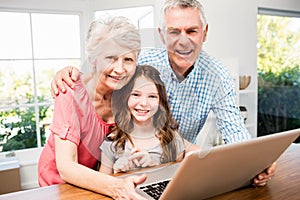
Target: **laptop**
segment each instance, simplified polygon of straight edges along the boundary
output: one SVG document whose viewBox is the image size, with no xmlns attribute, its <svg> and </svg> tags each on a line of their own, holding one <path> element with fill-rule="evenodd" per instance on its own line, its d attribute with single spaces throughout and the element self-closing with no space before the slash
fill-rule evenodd
<svg viewBox="0 0 300 200">
<path fill-rule="evenodd" d="M 300 129 L 282 132 L 260 137 L 237 143 L 223 145 L 195 151 L 188 154 L 182 162 L 162 167 L 146 169 L 132 174 L 147 174 L 147 180 L 136 188 L 137 192 L 147 199 L 174 200 L 178 200 L 187 199 L 191 200 L 196 199 L 205 199 L 246 186 L 251 184 L 254 177 L 267 168 L 278 159 L 281 154 L 300 136 Z"/>
</svg>

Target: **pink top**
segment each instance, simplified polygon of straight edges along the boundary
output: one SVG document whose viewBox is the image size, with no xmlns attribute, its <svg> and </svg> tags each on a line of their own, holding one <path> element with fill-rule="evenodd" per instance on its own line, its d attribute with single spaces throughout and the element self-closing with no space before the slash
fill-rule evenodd
<svg viewBox="0 0 300 200">
<path fill-rule="evenodd" d="M 90 168 L 95 169 L 101 153 L 99 147 L 102 143 L 106 135 L 109 133 L 110 128 L 116 124 L 109 124 L 103 121 L 98 115 L 80 78 L 75 84 L 74 91 L 67 86 L 67 92 L 59 94 L 55 99 L 53 118 L 53 122 L 50 127 L 51 133 L 46 145 L 45 145 L 40 157 L 38 167 L 38 175 L 39 185 L 42 186 L 64 183 L 59 174 L 56 167 L 54 141 L 54 134 L 58 135 L 60 138 L 68 140 L 77 145 L 78 163 Z"/>
</svg>

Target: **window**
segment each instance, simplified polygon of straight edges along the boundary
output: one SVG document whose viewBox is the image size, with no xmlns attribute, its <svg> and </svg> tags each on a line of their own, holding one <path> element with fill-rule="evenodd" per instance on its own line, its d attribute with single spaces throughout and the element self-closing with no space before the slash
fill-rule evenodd
<svg viewBox="0 0 300 200">
<path fill-rule="evenodd" d="M 0 83 L 0 152 L 43 146 L 47 135 L 47 127 L 51 121 L 53 108 L 53 100 L 50 91 L 50 83 L 56 71 L 67 65 L 79 66 L 81 58 L 80 51 L 80 38 L 79 15 L 73 14 L 57 14 L 30 12 L 0 12 Z"/>
<path fill-rule="evenodd" d="M 263 135 L 298 128 L 300 128 L 300 59 L 299 55 L 300 49 L 300 13 L 268 9 L 260 9 L 258 17 L 258 74 L 258 131 L 259 135 Z"/>
<path fill-rule="evenodd" d="M 96 11 L 95 14 L 95 18 L 101 18 L 117 16 L 122 16 L 127 17 L 130 21 L 132 23 L 140 30 L 141 38 L 141 44 L 142 48 L 151 47 L 155 46 L 155 38 L 158 37 L 154 35 L 158 34 L 156 28 L 154 31 L 154 23 L 153 6 L 139 6 L 141 7 L 127 8 L 118 9 L 106 10 Z"/>
<path fill-rule="evenodd" d="M 106 10 L 96 11 L 95 14 L 95 18 L 102 18 L 108 16 L 124 16 L 128 18 L 136 27 L 140 29 L 147 28 L 152 28 L 154 27 L 153 16 L 153 7 L 151 6 L 141 6 L 143 7 L 127 8 L 120 9 Z"/>
</svg>

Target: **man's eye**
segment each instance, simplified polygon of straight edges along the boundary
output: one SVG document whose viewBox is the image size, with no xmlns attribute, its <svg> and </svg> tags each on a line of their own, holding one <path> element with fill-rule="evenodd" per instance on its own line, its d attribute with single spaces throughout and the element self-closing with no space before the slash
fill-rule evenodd
<svg viewBox="0 0 300 200">
<path fill-rule="evenodd" d="M 173 30 L 167 32 L 170 34 L 173 35 L 178 35 L 179 33 L 179 31 Z"/>
<path fill-rule="evenodd" d="M 188 30 L 187 32 L 188 34 L 197 33 L 197 31 L 195 30 Z"/>
</svg>

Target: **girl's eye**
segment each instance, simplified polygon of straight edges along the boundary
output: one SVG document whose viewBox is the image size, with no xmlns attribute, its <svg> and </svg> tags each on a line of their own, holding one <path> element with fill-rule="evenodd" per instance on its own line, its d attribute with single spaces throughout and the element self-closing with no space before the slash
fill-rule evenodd
<svg viewBox="0 0 300 200">
<path fill-rule="evenodd" d="M 159 97 L 156 95 L 151 95 L 148 97 L 153 98 L 155 99 Z"/>
<path fill-rule="evenodd" d="M 140 96 L 139 95 L 138 93 L 131 93 L 131 96 L 136 97 Z"/>
</svg>

